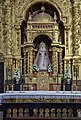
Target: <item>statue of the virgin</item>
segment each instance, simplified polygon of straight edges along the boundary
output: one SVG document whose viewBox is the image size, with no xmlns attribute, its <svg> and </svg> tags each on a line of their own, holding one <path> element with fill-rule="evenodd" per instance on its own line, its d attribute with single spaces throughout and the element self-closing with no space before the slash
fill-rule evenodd
<svg viewBox="0 0 81 120">
<path fill-rule="evenodd" d="M 34 65 L 35 64 L 37 64 L 39 70 L 47 70 L 48 68 L 48 64 L 50 63 L 48 54 L 48 50 L 45 43 L 43 42 L 41 42 L 39 46 L 39 48 L 35 61 Z"/>
</svg>

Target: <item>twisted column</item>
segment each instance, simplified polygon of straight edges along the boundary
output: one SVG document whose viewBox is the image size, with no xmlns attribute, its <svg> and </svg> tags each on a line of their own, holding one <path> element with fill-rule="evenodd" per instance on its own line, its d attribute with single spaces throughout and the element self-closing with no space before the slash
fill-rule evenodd
<svg viewBox="0 0 81 120">
<path fill-rule="evenodd" d="M 32 74 L 33 61 L 33 48 L 31 47 L 29 47 L 29 73 Z"/>
<path fill-rule="evenodd" d="M 20 54 L 20 47 L 21 41 L 20 43 L 21 39 L 20 28 L 18 28 L 17 33 L 17 39 L 16 43 L 17 41 L 16 46 L 16 51 L 19 56 Z"/>
<path fill-rule="evenodd" d="M 26 74 L 26 50 L 24 53 L 24 74 Z"/>
<path fill-rule="evenodd" d="M 61 48 L 59 53 L 61 54 L 59 54 L 60 64 L 60 73 L 62 73 L 62 50 Z"/>
<path fill-rule="evenodd" d="M 53 69 L 55 72 L 54 67 L 55 63 L 53 62 L 55 62 L 54 58 L 55 54 L 54 47 L 52 47 L 52 61 Z"/>
<path fill-rule="evenodd" d="M 67 64 L 67 60 L 64 60 L 64 71 L 66 71 Z"/>
<path fill-rule="evenodd" d="M 75 49 L 74 47 L 75 51 L 75 54 L 76 56 L 79 55 L 79 51 L 78 47 L 79 49 L 79 43 L 78 45 L 79 38 L 78 40 L 79 36 L 79 33 L 78 35 L 79 29 L 78 30 L 79 26 L 79 16 L 78 12 L 79 12 L 78 4 L 76 3 L 74 3 L 74 37 L 75 47 L 74 45 Z"/>
<path fill-rule="evenodd" d="M 52 46 L 52 62 L 54 73 L 57 73 L 57 60 L 56 51 L 56 47 Z"/>
<path fill-rule="evenodd" d="M 0 3 L 0 51 L 2 48 L 2 42 L 3 30 L 3 26 L 1 17 L 2 15 L 2 3 Z"/>
<path fill-rule="evenodd" d="M 12 27 L 11 14 L 11 9 L 10 0 L 8 3 L 7 1 L 5 5 L 6 7 L 6 24 L 8 25 L 6 25 L 7 39 L 7 55 L 11 55 L 12 53 Z"/>
<path fill-rule="evenodd" d="M 65 35 L 65 42 L 66 46 L 65 49 L 67 55 L 69 52 L 68 39 L 68 27 L 69 26 L 65 25 L 65 31 L 64 29 Z"/>
</svg>

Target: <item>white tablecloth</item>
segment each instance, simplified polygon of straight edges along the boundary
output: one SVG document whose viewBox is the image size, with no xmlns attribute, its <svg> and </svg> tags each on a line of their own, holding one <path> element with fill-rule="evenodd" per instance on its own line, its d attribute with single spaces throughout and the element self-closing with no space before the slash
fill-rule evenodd
<svg viewBox="0 0 81 120">
<path fill-rule="evenodd" d="M 26 99 L 30 99 L 28 98 L 33 99 L 33 98 L 36 99 L 81 99 L 81 91 L 8 91 L 5 93 L 0 94 L 0 103 L 4 102 L 6 98 L 7 99 L 11 98 L 18 99 L 23 99 L 21 98 Z"/>
</svg>

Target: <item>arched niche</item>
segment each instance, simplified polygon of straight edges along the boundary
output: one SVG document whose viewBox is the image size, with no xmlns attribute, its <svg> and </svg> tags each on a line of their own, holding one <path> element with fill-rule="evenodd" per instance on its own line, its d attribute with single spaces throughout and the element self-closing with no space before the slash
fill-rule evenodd
<svg viewBox="0 0 81 120">
<path fill-rule="evenodd" d="M 52 42 L 52 41 L 49 36 L 43 34 L 41 35 L 36 36 L 33 42 L 36 48 L 38 45 L 39 44 L 43 41 L 46 45 L 50 47 Z"/>
<path fill-rule="evenodd" d="M 43 6 L 45 6 L 46 10 L 46 13 L 50 14 L 53 18 L 53 14 L 55 11 L 59 19 L 60 19 L 62 13 L 58 6 L 54 3 L 52 3 L 49 1 L 44 1 L 42 2 L 41 0 L 39 1 L 32 2 L 25 8 L 24 12 L 23 17 L 27 22 L 29 16 L 29 12 L 31 12 L 33 15 L 34 12 L 39 13 L 40 13 L 40 8 Z M 49 6 L 49 7 L 48 8 L 48 6 Z"/>
<path fill-rule="evenodd" d="M 35 59 L 34 57 L 35 60 L 39 47 L 40 43 L 43 42 L 44 42 L 48 50 L 48 54 L 50 59 L 50 63 L 52 60 L 52 55 L 51 51 L 52 53 L 51 49 L 51 45 L 52 41 L 50 37 L 46 35 L 40 35 L 36 36 L 36 37 L 33 42 L 34 46 L 35 57 L 34 55 Z"/>
</svg>

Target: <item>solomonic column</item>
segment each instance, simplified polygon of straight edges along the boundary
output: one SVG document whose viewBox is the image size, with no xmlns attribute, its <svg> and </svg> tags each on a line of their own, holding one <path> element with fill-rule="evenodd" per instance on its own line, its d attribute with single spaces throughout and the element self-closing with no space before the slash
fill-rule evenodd
<svg viewBox="0 0 81 120">
<path fill-rule="evenodd" d="M 31 47 L 33 46 L 29 47 L 29 66 L 28 64 L 29 68 L 29 73 L 32 74 L 32 71 L 33 67 L 32 69 L 33 65 L 33 47 Z"/>
<path fill-rule="evenodd" d="M 12 53 L 12 27 L 11 14 L 11 5 L 10 0 L 6 1 L 8 0 L 6 0 L 5 9 L 6 7 L 6 17 L 5 15 L 6 23 L 8 25 L 6 25 L 7 39 L 7 55 L 11 55 Z"/>
<path fill-rule="evenodd" d="M 79 36 L 79 33 L 78 35 L 79 31 L 79 16 L 78 11 L 79 13 L 78 2 L 76 0 L 74 3 L 74 36 L 75 48 L 74 47 L 75 51 L 75 55 L 76 57 L 79 53 L 79 48 L 78 50 L 79 47 L 79 43 L 78 45 L 79 38 L 78 40 Z"/>
<path fill-rule="evenodd" d="M 59 54 L 60 66 L 60 73 L 62 73 L 62 49 L 60 49 Z"/>
<path fill-rule="evenodd" d="M 52 46 L 52 62 L 54 73 L 57 73 L 57 55 L 56 50 L 57 52 L 56 47 Z"/>
<path fill-rule="evenodd" d="M 25 76 L 27 71 L 26 70 L 26 51 L 24 51 L 24 72 Z"/>
</svg>

